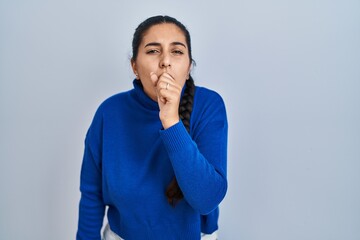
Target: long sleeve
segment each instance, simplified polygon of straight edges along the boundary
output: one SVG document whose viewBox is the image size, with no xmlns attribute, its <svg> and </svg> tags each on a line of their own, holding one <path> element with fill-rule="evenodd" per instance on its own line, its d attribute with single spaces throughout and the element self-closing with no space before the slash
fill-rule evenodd
<svg viewBox="0 0 360 240">
<path fill-rule="evenodd" d="M 81 197 L 79 207 L 79 216 L 77 236 L 77 240 L 101 240 L 100 232 L 103 223 L 103 219 L 105 211 L 105 207 L 102 196 L 102 178 L 100 156 L 99 151 L 100 153 L 99 143 L 95 140 L 100 138 L 94 129 L 97 125 L 96 118 L 88 132 L 85 142 L 85 148 L 82 166 L 81 170 L 80 185 Z M 94 152 L 90 146 L 97 146 Z"/>
<path fill-rule="evenodd" d="M 215 209 L 225 196 L 227 189 L 226 167 L 227 155 L 227 132 L 228 128 L 225 107 L 221 97 L 213 94 L 210 102 L 198 107 L 202 109 L 201 114 L 193 124 L 192 137 L 187 132 L 181 121 L 170 128 L 159 132 L 162 138 L 171 162 L 179 185 L 188 203 L 201 214 L 205 215 Z"/>
</svg>

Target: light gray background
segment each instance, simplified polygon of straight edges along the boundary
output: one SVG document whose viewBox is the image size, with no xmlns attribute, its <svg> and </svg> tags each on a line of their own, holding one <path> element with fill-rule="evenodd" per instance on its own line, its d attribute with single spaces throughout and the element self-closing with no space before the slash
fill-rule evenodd
<svg viewBox="0 0 360 240">
<path fill-rule="evenodd" d="M 293 1 L 286 0 L 202 1 L 132 1 L 58 0 L 50 1 L 0 0 L 0 195 L 0 239 L 74 239 L 77 225 L 79 175 L 82 158 L 84 137 L 97 106 L 108 96 L 131 88 L 132 74 L 129 63 L 132 35 L 136 26 L 148 16 L 166 14 L 176 17 L 188 27 L 192 35 L 194 56 L 198 65 L 193 71 L 196 84 L 217 90 L 226 102 L 229 122 L 228 193 L 221 206 L 220 235 L 223 240 L 237 239 L 256 240 L 275 239 L 354 240 L 360 238 L 360 0 L 315 0 Z"/>
</svg>

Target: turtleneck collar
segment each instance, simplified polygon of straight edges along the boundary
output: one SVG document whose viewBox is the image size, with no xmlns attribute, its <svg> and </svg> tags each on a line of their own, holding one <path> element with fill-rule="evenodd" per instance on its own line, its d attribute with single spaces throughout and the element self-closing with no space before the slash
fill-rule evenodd
<svg viewBox="0 0 360 240">
<path fill-rule="evenodd" d="M 140 81 L 141 80 L 134 79 L 133 82 L 133 84 L 136 95 L 138 98 L 141 104 L 147 108 L 153 110 L 159 110 L 159 107 L 157 102 L 152 99 L 146 94 Z"/>
</svg>

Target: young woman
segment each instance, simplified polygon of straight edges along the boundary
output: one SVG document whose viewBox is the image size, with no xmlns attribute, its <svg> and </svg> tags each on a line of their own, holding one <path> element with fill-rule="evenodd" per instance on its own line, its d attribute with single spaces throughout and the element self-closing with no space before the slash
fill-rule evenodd
<svg viewBox="0 0 360 240">
<path fill-rule="evenodd" d="M 226 194 L 227 188 L 226 168 L 227 154 L 227 119 L 223 100 L 216 92 L 200 87 L 195 87 L 190 73 L 192 62 L 190 35 L 185 26 L 175 19 L 167 16 L 155 16 L 146 20 L 139 25 L 134 34 L 132 46 L 133 53 L 131 64 L 136 78 L 133 82 L 134 89 L 112 96 L 101 104 L 86 135 L 84 156 L 82 165 L 80 186 L 81 194 L 77 240 L 101 239 L 101 229 L 106 206 L 108 206 L 107 216 L 108 224 L 105 229 L 103 238 L 107 240 L 114 239 L 138 240 L 151 239 L 195 239 L 216 239 L 217 235 L 219 210 L 218 206 Z"/>
</svg>

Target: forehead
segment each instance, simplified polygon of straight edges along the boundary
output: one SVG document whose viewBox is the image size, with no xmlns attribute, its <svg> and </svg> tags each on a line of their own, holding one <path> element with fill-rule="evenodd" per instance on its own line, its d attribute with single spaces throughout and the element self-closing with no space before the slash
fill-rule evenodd
<svg viewBox="0 0 360 240">
<path fill-rule="evenodd" d="M 170 23 L 161 23 L 163 24 L 158 24 L 151 27 L 145 33 L 143 37 L 142 44 L 144 45 L 150 42 L 157 42 L 161 44 L 166 44 L 174 42 L 181 42 L 187 45 L 185 36 L 181 29 L 174 24 Z"/>
</svg>

